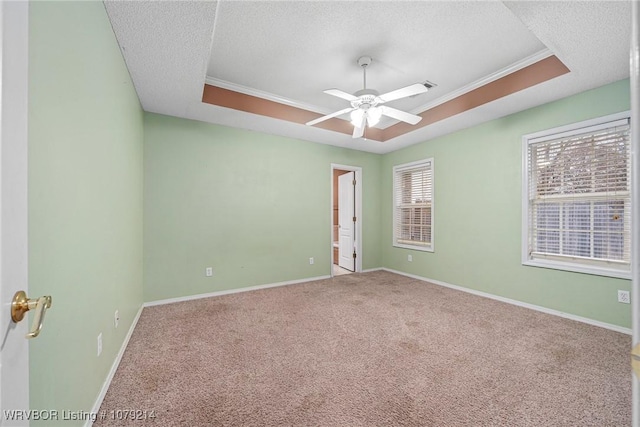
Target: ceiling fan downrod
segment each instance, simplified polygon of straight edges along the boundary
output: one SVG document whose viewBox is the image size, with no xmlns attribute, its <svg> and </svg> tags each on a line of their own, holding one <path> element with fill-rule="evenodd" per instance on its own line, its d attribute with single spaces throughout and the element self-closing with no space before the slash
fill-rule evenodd
<svg viewBox="0 0 640 427">
<path fill-rule="evenodd" d="M 372 60 L 372 58 L 368 56 L 361 56 L 357 61 L 358 65 L 363 68 L 363 89 L 366 89 L 366 68 L 371 64 Z"/>
</svg>

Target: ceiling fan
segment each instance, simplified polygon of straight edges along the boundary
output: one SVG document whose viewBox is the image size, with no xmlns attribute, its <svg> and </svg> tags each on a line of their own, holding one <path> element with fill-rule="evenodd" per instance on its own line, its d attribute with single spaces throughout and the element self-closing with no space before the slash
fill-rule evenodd
<svg viewBox="0 0 640 427">
<path fill-rule="evenodd" d="M 324 121 L 350 112 L 351 122 L 354 126 L 352 138 L 359 138 L 363 136 L 365 124 L 370 127 L 375 126 L 383 115 L 414 125 L 420 121 L 422 117 L 393 108 L 382 104 L 399 99 L 416 95 L 427 92 L 432 86 L 427 83 L 418 83 L 408 86 L 380 95 L 375 90 L 366 88 L 366 68 L 372 63 L 372 57 L 364 56 L 358 59 L 357 63 L 363 70 L 364 88 L 352 94 L 347 93 L 338 89 L 327 89 L 324 93 L 344 99 L 351 103 L 351 107 L 343 109 L 308 122 L 305 124 L 311 126 Z"/>
</svg>

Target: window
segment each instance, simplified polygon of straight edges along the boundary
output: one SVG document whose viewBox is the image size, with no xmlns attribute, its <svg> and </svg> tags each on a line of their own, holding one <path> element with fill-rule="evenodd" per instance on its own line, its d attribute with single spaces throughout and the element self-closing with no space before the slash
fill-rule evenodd
<svg viewBox="0 0 640 427">
<path fill-rule="evenodd" d="M 394 246 L 426 251 L 433 251 L 433 158 L 393 167 L 394 181 L 393 193 L 394 203 L 394 219 L 393 242 Z"/>
<path fill-rule="evenodd" d="M 617 277 L 630 277 L 631 219 L 629 113 L 623 113 L 547 131 L 523 137 L 524 172 L 523 177 L 523 264 Z"/>
</svg>

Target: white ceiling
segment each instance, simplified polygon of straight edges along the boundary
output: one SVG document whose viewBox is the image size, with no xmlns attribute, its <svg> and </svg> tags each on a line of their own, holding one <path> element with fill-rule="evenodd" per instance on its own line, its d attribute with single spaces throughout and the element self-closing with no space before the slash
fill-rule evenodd
<svg viewBox="0 0 640 427">
<path fill-rule="evenodd" d="M 104 1 L 143 108 L 148 111 L 379 153 L 385 153 L 441 135 L 628 77 L 631 5 L 629 1 L 579 1 L 529 2 L 465 1 L 438 2 L 368 1 Z M 322 90 L 335 87 L 351 93 L 362 88 L 362 72 L 355 61 L 364 54 L 374 58 L 367 72 L 367 86 L 382 93 L 418 82 L 430 81 L 438 85 L 425 94 L 393 102 L 393 107 L 419 113 L 474 88 L 550 55 L 556 55 L 572 72 L 385 142 L 357 139 L 340 133 L 207 104 L 201 102 L 205 82 L 326 114 L 347 107 L 347 102 L 324 94 Z M 393 121 L 382 121 L 378 127 L 389 126 Z"/>
</svg>

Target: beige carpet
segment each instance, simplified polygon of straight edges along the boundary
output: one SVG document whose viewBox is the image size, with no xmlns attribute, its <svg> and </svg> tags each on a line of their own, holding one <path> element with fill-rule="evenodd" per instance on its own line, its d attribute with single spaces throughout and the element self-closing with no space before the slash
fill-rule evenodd
<svg viewBox="0 0 640 427">
<path fill-rule="evenodd" d="M 625 426 L 631 424 L 630 336 L 425 283 L 386 272 L 347 275 L 320 281 L 149 308 L 145 308 L 101 409 L 107 411 L 129 408 L 155 412 L 153 421 L 97 421 L 95 425 L 222 426 Z"/>
</svg>

